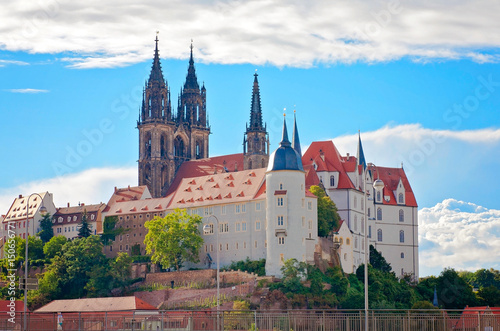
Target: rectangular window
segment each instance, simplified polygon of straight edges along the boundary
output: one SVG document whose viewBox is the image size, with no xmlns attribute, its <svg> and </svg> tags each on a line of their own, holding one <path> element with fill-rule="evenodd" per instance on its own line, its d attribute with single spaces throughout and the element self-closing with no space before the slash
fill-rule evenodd
<svg viewBox="0 0 500 331">
<path fill-rule="evenodd" d="M 254 247 L 257 248 L 258 247 L 258 243 L 256 240 L 254 243 Z"/>
<path fill-rule="evenodd" d="M 308 229 L 312 229 L 313 224 L 312 220 L 309 220 L 308 223 Z"/>
<path fill-rule="evenodd" d="M 308 210 L 312 210 L 312 202 L 309 201 L 307 204 L 307 206 Z"/>
<path fill-rule="evenodd" d="M 226 214 L 226 205 L 222 205 L 224 206 L 221 206 L 221 214 L 224 215 Z"/>
<path fill-rule="evenodd" d="M 284 254 L 282 254 L 284 253 L 280 254 L 280 265 L 283 265 L 284 263 Z"/>
<path fill-rule="evenodd" d="M 260 221 L 256 221 L 255 225 L 255 229 L 256 231 L 260 231 L 261 227 L 261 223 Z"/>
<path fill-rule="evenodd" d="M 238 241 L 235 245 L 237 251 L 239 248 Z"/>
<path fill-rule="evenodd" d="M 259 202 L 258 201 L 255 205 L 255 209 L 256 211 L 260 211 L 261 209 L 261 203 Z"/>
<path fill-rule="evenodd" d="M 241 227 L 241 231 L 245 232 L 247 229 L 247 224 L 246 222 L 242 222 Z"/>
<path fill-rule="evenodd" d="M 241 225 L 238 221 L 236 224 L 235 230 L 236 232 L 240 232 L 241 230 Z"/>
<path fill-rule="evenodd" d="M 283 197 L 278 197 L 277 200 L 277 206 L 279 207 L 283 206 L 283 201 L 284 201 Z"/>
<path fill-rule="evenodd" d="M 246 249 L 246 242 L 243 242 L 243 248 Z"/>
<path fill-rule="evenodd" d="M 235 207 L 235 213 L 238 214 L 241 212 L 241 206 L 238 204 L 236 204 Z"/>
<path fill-rule="evenodd" d="M 278 216 L 277 219 L 278 222 L 277 223 L 278 226 L 283 226 L 284 224 L 284 217 L 282 216 Z"/>
<path fill-rule="evenodd" d="M 219 244 L 219 251 L 223 251 L 222 250 L 223 245 L 221 244 Z"/>
<path fill-rule="evenodd" d="M 241 207 L 241 211 L 242 213 L 246 213 L 246 204 L 242 204 Z"/>
<path fill-rule="evenodd" d="M 230 230 L 229 229 L 228 223 L 221 223 L 220 226 L 220 232 L 222 233 L 226 233 Z"/>
<path fill-rule="evenodd" d="M 207 228 L 208 228 L 206 232 L 204 233 L 207 234 L 213 234 L 214 232 L 214 225 L 213 223 L 209 223 Z"/>
<path fill-rule="evenodd" d="M 205 252 L 208 252 L 208 246 L 206 245 L 203 247 L 205 248 Z"/>
<path fill-rule="evenodd" d="M 210 246 L 210 252 L 213 252 L 214 251 L 214 247 L 212 243 Z"/>
<path fill-rule="evenodd" d="M 279 238 L 278 236 L 278 244 L 280 245 L 284 245 L 285 241 L 285 237 L 280 236 Z"/>
</svg>

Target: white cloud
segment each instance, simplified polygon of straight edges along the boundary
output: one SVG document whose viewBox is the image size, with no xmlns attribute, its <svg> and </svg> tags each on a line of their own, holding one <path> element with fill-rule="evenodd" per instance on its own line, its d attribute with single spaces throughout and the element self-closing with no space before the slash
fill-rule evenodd
<svg viewBox="0 0 500 331">
<path fill-rule="evenodd" d="M 500 56 L 493 51 L 500 46 L 500 35 L 490 32 L 500 30 L 500 21 L 497 14 L 500 10 L 500 2 L 491 0 L 440 2 L 416 1 L 409 3 L 396 0 L 382 1 L 325 1 L 317 0 L 304 2 L 280 0 L 241 1 L 235 0 L 188 1 L 172 0 L 167 1 L 149 0 L 141 3 L 118 0 L 65 1 L 61 0 L 30 0 L 6 4 L 0 14 L 0 48 L 15 51 L 21 50 L 37 53 L 50 53 L 73 52 L 75 57 L 69 60 L 75 68 L 121 66 L 151 58 L 154 31 L 161 30 L 161 57 L 179 58 L 188 56 L 190 38 L 194 38 L 197 58 L 205 62 L 226 63 L 246 63 L 306 67 L 321 63 L 377 62 L 409 57 L 417 61 L 426 61 L 430 59 L 469 59 L 479 62 L 498 62 Z"/>
<path fill-rule="evenodd" d="M 28 65 L 28 63 L 27 62 L 12 60 L 4 60 L 0 59 L 0 67 L 3 67 L 7 65 Z"/>
<path fill-rule="evenodd" d="M 47 191 L 53 194 L 54 200 L 56 207 L 66 206 L 69 201 L 73 206 L 80 202 L 88 204 L 93 204 L 101 202 L 107 203 L 113 192 L 114 187 L 125 187 L 129 185 L 137 185 L 137 168 L 133 167 L 127 168 L 95 168 L 76 173 L 48 179 L 31 182 L 16 187 L 0 189 L 0 214 L 6 214 L 13 201 L 19 194 L 26 195 L 36 192 L 43 192 Z"/>
<path fill-rule="evenodd" d="M 23 89 L 12 89 L 6 90 L 13 93 L 20 93 L 31 94 L 44 93 L 48 93 L 49 91 L 50 90 L 40 89 L 36 89 L 27 88 Z"/>
<path fill-rule="evenodd" d="M 419 223 L 420 275 L 424 276 L 432 274 L 436 275 L 446 267 L 452 267 L 458 270 L 476 270 L 482 268 L 491 268 L 500 269 L 500 210 L 488 209 L 474 204 L 452 199 L 447 199 L 431 208 L 424 208 L 419 211 Z"/>
</svg>

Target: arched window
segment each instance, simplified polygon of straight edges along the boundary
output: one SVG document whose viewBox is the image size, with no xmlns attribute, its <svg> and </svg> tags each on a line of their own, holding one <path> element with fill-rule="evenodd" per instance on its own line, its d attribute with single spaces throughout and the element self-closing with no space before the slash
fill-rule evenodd
<svg viewBox="0 0 500 331">
<path fill-rule="evenodd" d="M 167 137 L 164 135 L 162 135 L 160 141 L 161 158 L 164 159 L 166 158 L 167 154 Z"/>
<path fill-rule="evenodd" d="M 382 209 L 379 207 L 377 210 L 377 220 L 382 220 Z"/>
<path fill-rule="evenodd" d="M 401 258 L 404 258 L 404 254 L 405 253 L 401 252 Z"/>
<path fill-rule="evenodd" d="M 346 240 L 346 245 L 350 245 L 350 240 L 348 237 Z"/>
<path fill-rule="evenodd" d="M 340 237 L 340 244 L 343 244 L 343 237 Z"/>
<path fill-rule="evenodd" d="M 403 193 L 399 193 L 398 198 L 398 202 L 401 204 L 405 203 L 404 202 L 404 197 Z"/>
<path fill-rule="evenodd" d="M 198 159 L 202 158 L 202 156 L 200 142 L 197 141 L 196 144 L 196 159 Z"/>
<path fill-rule="evenodd" d="M 383 234 L 381 229 L 378 229 L 377 232 L 377 239 L 380 243 L 383 239 Z"/>
<path fill-rule="evenodd" d="M 400 242 L 403 243 L 404 243 L 404 232 L 402 229 L 400 232 L 399 238 L 400 236 Z"/>
<path fill-rule="evenodd" d="M 379 201 L 381 200 L 381 192 L 379 191 L 377 191 L 377 199 L 376 197 L 377 201 Z"/>
<path fill-rule="evenodd" d="M 184 146 L 184 142 L 181 137 L 177 136 L 174 142 L 174 155 L 177 157 L 184 157 L 185 155 Z"/>
<path fill-rule="evenodd" d="M 404 212 L 401 208 L 399 211 L 399 222 L 404 222 Z"/>
<path fill-rule="evenodd" d="M 146 136 L 145 143 L 145 153 L 146 158 L 151 158 L 151 143 L 152 145 L 151 136 L 149 132 Z"/>
<path fill-rule="evenodd" d="M 261 163 L 261 167 L 264 168 L 266 167 L 265 159 L 262 159 Z"/>
<path fill-rule="evenodd" d="M 249 169 L 252 169 L 252 161 L 250 158 L 248 165 Z"/>
<path fill-rule="evenodd" d="M 335 178 L 332 174 L 330 177 L 330 186 L 333 187 L 335 186 Z"/>
</svg>

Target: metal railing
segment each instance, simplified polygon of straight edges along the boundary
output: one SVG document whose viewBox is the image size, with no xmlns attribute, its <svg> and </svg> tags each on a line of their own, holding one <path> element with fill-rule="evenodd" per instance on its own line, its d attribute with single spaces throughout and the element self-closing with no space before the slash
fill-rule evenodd
<svg viewBox="0 0 500 331">
<path fill-rule="evenodd" d="M 142 330 L 165 331 L 198 330 L 217 330 L 217 315 L 220 321 L 220 330 L 299 331 L 365 331 L 364 318 L 364 310 L 282 310 L 252 311 L 220 311 L 218 316 L 217 311 L 208 310 L 186 311 L 169 310 L 163 311 L 109 312 L 62 313 L 62 331 L 81 331 L 127 331 Z M 488 331 L 500 331 L 500 314 L 489 310 L 435 310 L 369 310 L 369 331 L 440 331 L 453 330 Z M 35 331 L 59 330 L 57 313 L 27 313 L 27 329 Z M 24 316 L 22 312 L 1 313 L 0 330 L 23 330 L 23 324 Z"/>
</svg>

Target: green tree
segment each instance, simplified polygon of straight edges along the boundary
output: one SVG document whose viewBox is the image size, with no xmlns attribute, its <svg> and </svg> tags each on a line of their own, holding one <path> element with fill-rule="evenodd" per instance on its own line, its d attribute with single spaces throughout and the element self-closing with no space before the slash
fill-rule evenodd
<svg viewBox="0 0 500 331">
<path fill-rule="evenodd" d="M 390 272 L 392 271 L 392 267 L 390 265 L 382 255 L 381 253 L 377 251 L 373 245 L 370 245 L 370 263 L 374 268 L 383 272 Z"/>
<path fill-rule="evenodd" d="M 460 276 L 453 268 L 446 268 L 441 273 L 437 279 L 437 290 L 439 305 L 446 309 L 464 309 L 467 305 L 472 306 L 476 306 L 478 302 L 476 297 L 472 290 L 472 287 L 464 280 Z"/>
<path fill-rule="evenodd" d="M 305 291 L 302 281 L 306 277 L 307 273 L 307 264 L 304 262 L 298 262 L 298 260 L 294 258 L 285 260 L 281 270 L 284 289 L 286 292 L 301 293 Z"/>
<path fill-rule="evenodd" d="M 327 196 L 325 191 L 320 186 L 312 185 L 309 190 L 317 197 L 317 208 L 318 230 L 318 236 L 327 237 L 332 230 L 338 228 L 340 221 L 340 217 L 336 206 L 334 202 Z"/>
<path fill-rule="evenodd" d="M 46 258 L 50 260 L 51 259 L 58 255 L 62 254 L 62 248 L 67 241 L 66 237 L 65 237 L 61 235 L 53 237 L 44 245 L 43 250 L 44 253 Z"/>
<path fill-rule="evenodd" d="M 44 258 L 44 254 L 43 247 L 44 245 L 41 239 L 35 236 L 29 236 L 28 239 L 28 258 L 30 262 L 31 263 L 37 260 L 43 260 Z"/>
<path fill-rule="evenodd" d="M 117 228 L 116 229 L 116 225 L 118 221 L 118 217 L 116 216 L 106 216 L 103 223 L 103 232 L 101 235 L 101 239 L 103 243 L 106 247 L 110 242 L 115 240 L 116 236 L 117 236 L 126 232 L 131 229 Z"/>
<path fill-rule="evenodd" d="M 89 224 L 87 215 L 86 208 L 83 213 L 81 221 L 79 226 L 78 227 L 78 237 L 83 238 L 81 237 L 86 238 L 92 235 L 92 226 Z"/>
<path fill-rule="evenodd" d="M 198 254 L 203 242 L 199 229 L 202 218 L 198 215 L 189 216 L 185 210 L 176 209 L 175 211 L 162 218 L 158 216 L 151 220 L 146 222 L 145 226 L 148 230 L 145 240 L 146 250 L 147 254 L 152 254 L 151 261 L 155 263 L 160 263 L 163 268 L 167 268 L 174 267 L 177 271 L 181 268 L 183 263 L 187 261 L 196 263 L 199 262 Z"/>
<path fill-rule="evenodd" d="M 131 269 L 133 258 L 124 252 L 120 252 L 117 256 L 111 263 L 111 274 L 113 278 L 114 282 L 114 287 L 120 287 L 122 288 L 130 284 L 131 278 Z"/>
<path fill-rule="evenodd" d="M 37 234 L 45 245 L 54 235 L 52 225 L 52 220 L 51 215 L 48 213 L 43 215 L 43 217 L 40 221 L 40 225 L 41 231 Z"/>
<path fill-rule="evenodd" d="M 477 293 L 478 298 L 481 305 L 483 305 L 493 307 L 500 307 L 500 289 L 494 286 L 490 286 L 486 287 L 482 287 Z"/>
</svg>

